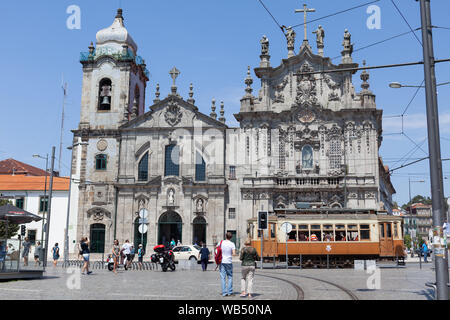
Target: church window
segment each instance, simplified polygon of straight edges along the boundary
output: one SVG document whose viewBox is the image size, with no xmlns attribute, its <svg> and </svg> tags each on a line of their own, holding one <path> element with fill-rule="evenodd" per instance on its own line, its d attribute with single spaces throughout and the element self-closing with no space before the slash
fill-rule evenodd
<svg viewBox="0 0 450 320">
<path fill-rule="evenodd" d="M 138 181 L 147 181 L 148 177 L 148 158 L 149 160 L 148 151 L 142 158 L 138 165 Z"/>
<path fill-rule="evenodd" d="M 100 154 L 95 157 L 95 162 L 96 170 L 106 170 L 107 168 L 107 156 L 104 154 Z"/>
<path fill-rule="evenodd" d="M 236 166 L 230 166 L 229 169 L 229 177 L 230 181 L 232 179 L 236 179 Z"/>
<path fill-rule="evenodd" d="M 330 146 L 329 159 L 330 169 L 339 169 L 341 165 L 341 156 L 342 158 L 341 144 L 340 140 L 336 139 L 334 139 L 330 141 Z"/>
<path fill-rule="evenodd" d="M 179 160 L 179 146 L 175 145 L 176 144 L 172 144 L 165 147 L 165 176 L 179 176 L 179 167 L 180 169 Z"/>
<path fill-rule="evenodd" d="M 229 219 L 235 219 L 236 217 L 236 209 L 234 208 L 229 208 L 228 220 Z"/>
<path fill-rule="evenodd" d="M 305 145 L 302 149 L 302 165 L 303 169 L 311 169 L 313 166 L 313 150 L 311 146 L 309 145 Z"/>
<path fill-rule="evenodd" d="M 104 79 L 100 81 L 99 88 L 99 93 L 98 110 L 101 111 L 107 111 L 111 110 L 111 97 L 112 83 L 110 79 Z"/>
<path fill-rule="evenodd" d="M 205 181 L 206 179 L 206 164 L 202 156 L 197 151 L 196 155 L 195 174 L 195 180 L 198 181 Z"/>
</svg>

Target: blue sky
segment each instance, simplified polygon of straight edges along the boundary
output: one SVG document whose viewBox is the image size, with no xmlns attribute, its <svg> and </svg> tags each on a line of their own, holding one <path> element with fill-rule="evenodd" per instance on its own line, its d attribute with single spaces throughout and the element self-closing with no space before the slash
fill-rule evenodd
<svg viewBox="0 0 450 320">
<path fill-rule="evenodd" d="M 0 159 L 12 158 L 41 167 L 45 167 L 45 162 L 31 157 L 34 153 L 50 154 L 52 145 L 59 147 L 62 103 L 63 99 L 61 85 L 62 73 L 69 86 L 65 120 L 64 143 L 61 170 L 63 175 L 69 174 L 70 152 L 65 149 L 72 141 L 71 129 L 77 128 L 79 120 L 82 72 L 79 56 L 95 38 L 96 31 L 111 25 L 119 5 L 124 9 L 125 25 L 138 45 L 138 52 L 146 61 L 151 74 L 147 90 L 146 112 L 154 99 L 155 85 L 160 82 L 162 98 L 170 91 L 171 80 L 167 72 L 175 65 L 182 73 L 177 81 L 180 94 L 187 98 L 190 82 L 194 84 L 196 103 L 202 112 L 209 114 L 212 97 L 225 103 L 227 123 L 233 126 L 237 124 L 232 115 L 239 111 L 239 100 L 244 94 L 244 82 L 247 66 L 258 67 L 260 50 L 259 40 L 264 34 L 270 39 L 271 66 L 278 66 L 283 58 L 287 57 L 286 41 L 277 26 L 257 0 L 235 0 L 223 1 L 201 0 L 190 1 L 180 0 L 163 1 L 147 0 L 60 0 L 22 1 L 1 1 L 0 8 L 2 15 L 0 26 L 2 31 L 0 70 L 0 106 L 2 113 L 0 120 Z M 388 83 L 394 81 L 417 86 L 423 81 L 423 66 L 370 71 L 370 88 L 377 96 L 377 106 L 384 111 L 384 138 L 380 153 L 387 165 L 396 167 L 405 162 L 399 160 L 416 146 L 405 136 L 397 134 L 401 132 L 401 118 L 388 118 L 402 113 L 415 92 L 414 88 L 390 89 Z M 314 36 L 310 33 L 320 24 L 325 30 L 325 56 L 335 57 L 340 55 L 344 29 L 349 28 L 356 49 L 407 31 L 408 27 L 389 0 L 381 0 L 375 4 L 381 8 L 381 30 L 369 30 L 366 25 L 367 6 L 309 24 L 308 31 L 310 42 L 315 50 Z M 366 59 L 368 65 L 390 64 L 422 60 L 422 48 L 412 33 L 353 54 L 354 60 L 360 64 Z M 424 90 L 422 88 L 404 116 L 404 133 L 423 148 L 408 155 L 406 162 L 426 156 L 428 151 L 426 125 Z M 408 179 L 426 181 L 412 184 L 412 194 L 430 194 L 428 161 L 395 172 L 392 179 L 397 192 L 393 199 L 401 203 L 408 202 Z M 303 23 L 303 14 L 294 14 L 294 9 L 303 7 L 303 1 L 287 0 L 262 0 L 280 24 L 288 26 Z M 441 86 L 438 92 L 443 158 L 450 158 L 450 112 L 449 108 L 450 86 Z M 308 19 L 314 19 L 368 2 L 364 0 L 331 1 L 327 0 L 308 0 L 308 6 L 317 9 Z M 450 58 L 450 30 L 434 29 L 435 59 Z M 420 26 L 419 6 L 417 1 L 394 0 L 414 29 Z M 432 1 L 432 21 L 435 26 L 450 27 L 448 20 L 449 1 Z M 69 5 L 78 5 L 81 9 L 81 30 L 68 30 L 65 24 L 69 16 L 65 11 Z M 437 83 L 450 81 L 450 63 L 437 64 Z M 444 162 L 444 189 L 449 190 L 450 171 L 449 162 Z M 296 51 L 300 46 L 304 28 L 297 27 Z M 358 72 L 354 77 L 354 85 L 359 92 L 361 83 Z M 254 93 L 259 89 L 259 83 L 255 80 Z M 420 30 L 417 34 L 421 41 Z"/>
</svg>

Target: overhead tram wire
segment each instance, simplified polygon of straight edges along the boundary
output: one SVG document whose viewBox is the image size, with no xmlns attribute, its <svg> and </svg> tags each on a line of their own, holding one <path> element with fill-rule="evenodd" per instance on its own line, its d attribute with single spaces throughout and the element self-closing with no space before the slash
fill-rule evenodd
<svg viewBox="0 0 450 320">
<path fill-rule="evenodd" d="M 421 41 L 420 40 L 414 32 L 411 26 L 399 8 L 394 1 L 395 0 L 391 0 L 392 3 L 403 19 L 410 29 L 416 39 L 420 44 L 421 48 L 423 46 Z"/>
<path fill-rule="evenodd" d="M 362 7 L 375 3 L 380 1 L 382 0 L 373 0 L 375 1 L 368 2 L 354 7 L 337 12 L 321 17 L 311 20 L 307 22 L 306 23 L 307 24 L 317 21 L 327 18 L 343 13 L 356 9 Z M 301 24 L 298 24 L 291 27 L 294 28 L 305 25 L 305 23 L 299 23 Z"/>
<path fill-rule="evenodd" d="M 284 36 L 285 35 L 286 37 L 286 34 L 285 34 L 283 26 L 280 25 L 280 24 L 269 10 L 264 4 L 262 1 L 263 0 L 258 0 L 259 2 L 271 17 L 273 20 L 277 25 L 280 29 Z"/>
</svg>

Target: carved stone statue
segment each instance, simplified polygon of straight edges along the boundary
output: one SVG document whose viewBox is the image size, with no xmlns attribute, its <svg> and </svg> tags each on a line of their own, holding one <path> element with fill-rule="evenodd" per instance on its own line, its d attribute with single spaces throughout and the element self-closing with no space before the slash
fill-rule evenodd
<svg viewBox="0 0 450 320">
<path fill-rule="evenodd" d="M 196 205 L 197 212 L 201 212 L 205 211 L 203 209 L 203 201 L 202 199 L 198 199 Z"/>
<path fill-rule="evenodd" d="M 324 30 L 321 25 L 319 25 L 317 30 L 316 30 L 311 33 L 316 34 L 316 38 L 317 46 L 318 48 L 322 47 L 323 49 L 324 44 L 324 40 L 325 34 Z"/>
<path fill-rule="evenodd" d="M 351 35 L 348 31 L 348 29 L 345 29 L 344 35 L 344 39 L 343 43 L 344 51 L 348 51 L 350 55 L 353 51 L 353 45 L 351 43 Z"/>
<path fill-rule="evenodd" d="M 292 28 L 293 27 L 288 27 L 287 30 L 286 37 L 287 39 L 288 49 L 293 48 L 294 48 L 295 42 L 296 33 L 295 32 Z"/>
<path fill-rule="evenodd" d="M 260 41 L 261 45 L 261 55 L 268 55 L 269 51 L 269 41 L 265 34 Z"/>
<path fill-rule="evenodd" d="M 173 205 L 175 204 L 175 200 L 174 197 L 175 193 L 173 189 L 170 189 L 168 195 L 168 201 L 169 205 Z"/>
</svg>

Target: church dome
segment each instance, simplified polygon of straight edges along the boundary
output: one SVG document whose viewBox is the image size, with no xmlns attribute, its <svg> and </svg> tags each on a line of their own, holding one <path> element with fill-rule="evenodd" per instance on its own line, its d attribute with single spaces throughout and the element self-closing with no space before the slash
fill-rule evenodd
<svg viewBox="0 0 450 320">
<path fill-rule="evenodd" d="M 133 51 L 135 55 L 137 51 L 137 46 L 131 36 L 128 32 L 124 25 L 124 19 L 122 15 L 122 9 L 118 9 L 117 14 L 113 23 L 110 27 L 100 30 L 96 35 L 97 48 L 106 47 L 119 51 L 122 50 L 122 45 L 127 44 Z"/>
</svg>

